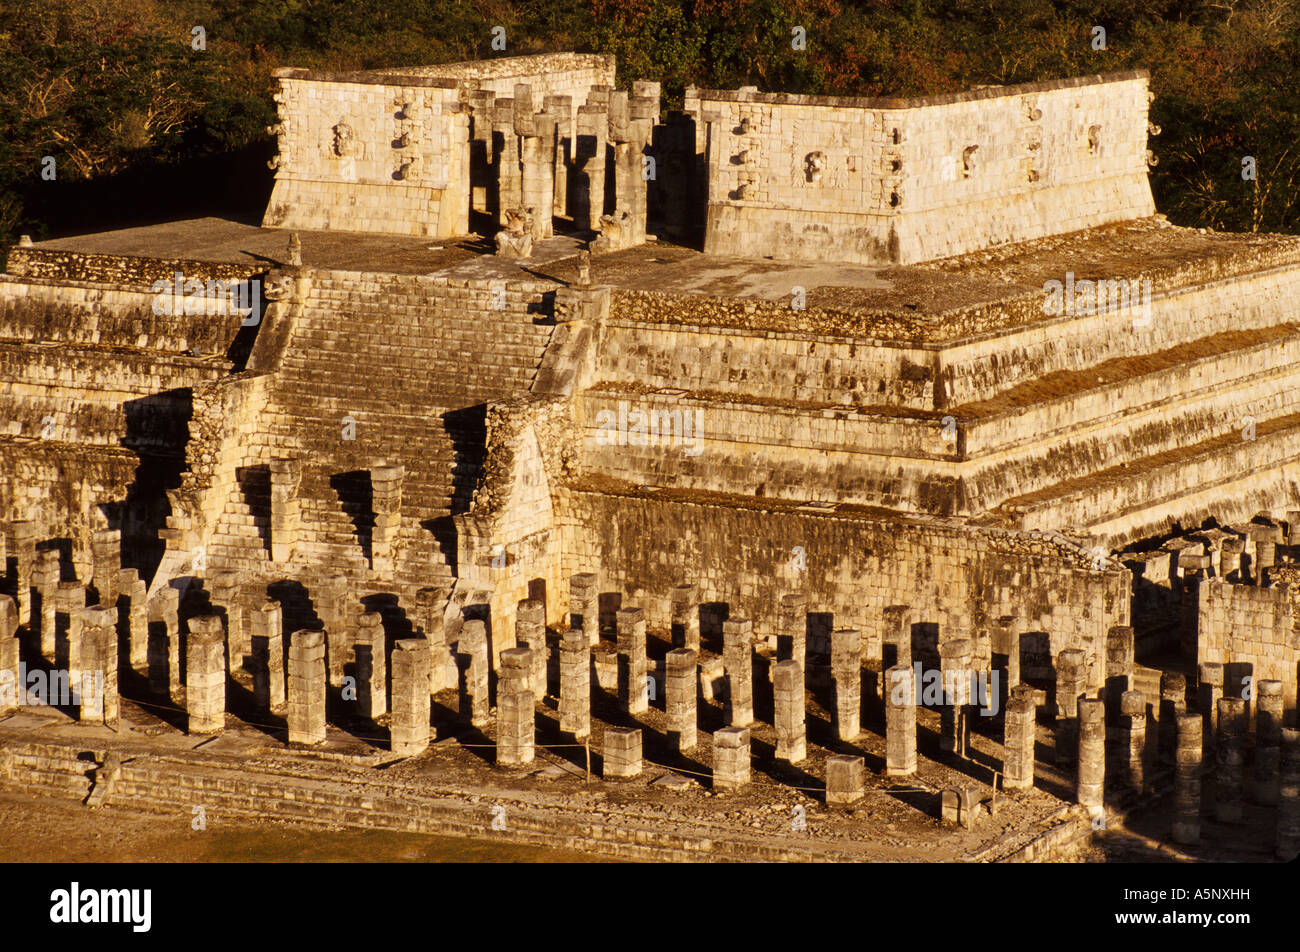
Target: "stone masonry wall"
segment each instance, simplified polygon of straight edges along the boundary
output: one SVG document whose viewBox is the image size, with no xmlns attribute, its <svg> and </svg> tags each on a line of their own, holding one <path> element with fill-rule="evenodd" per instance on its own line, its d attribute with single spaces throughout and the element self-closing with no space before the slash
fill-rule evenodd
<svg viewBox="0 0 1300 952">
<path fill-rule="evenodd" d="M 346 230 L 444 237 L 467 233 L 469 185 L 468 116 L 460 111 L 454 82 L 394 85 L 370 80 L 324 81 L 298 77 L 305 71 L 283 70 L 277 72 L 279 154 L 276 181 L 263 225 L 289 228 Z"/>
<path fill-rule="evenodd" d="M 454 80 L 463 88 L 476 88 L 493 92 L 499 97 L 507 98 L 513 95 L 515 83 L 527 83 L 538 100 L 547 95 L 571 95 L 575 107 L 585 104 L 591 85 L 614 86 L 616 65 L 614 54 L 551 53 L 468 62 L 386 70 L 386 74 L 393 76 L 416 76 Z"/>
<path fill-rule="evenodd" d="M 1280 680 L 1283 684 L 1284 707 L 1289 711 L 1295 710 L 1297 701 L 1297 672 L 1300 661 L 1300 639 L 1294 627 L 1296 596 L 1288 584 L 1280 584 L 1268 587 L 1230 583 L 1215 579 L 1201 582 L 1198 595 L 1197 662 L 1248 665 L 1255 684 L 1262 680 Z M 1236 686 L 1225 684 L 1225 694 Z M 1231 696 L 1241 696 L 1238 690 Z"/>
<path fill-rule="evenodd" d="M 979 90 L 923 100 L 864 100 L 738 92 L 697 91 L 701 119 L 708 124 L 709 208 L 705 248 L 710 253 L 847 261 L 908 263 L 1150 215 L 1155 211 L 1146 178 L 1147 74 L 1134 72 Z"/>
<path fill-rule="evenodd" d="M 649 625 L 668 626 L 670 592 L 676 584 L 699 583 L 702 601 L 726 602 L 732 612 L 753 619 L 758 634 L 774 634 L 782 594 L 807 592 L 810 611 L 832 613 L 828 625 L 880 634 L 886 605 L 911 605 L 914 622 L 943 622 L 946 608 L 969 612 L 977 629 L 1003 614 L 1023 619 L 1023 632 L 1046 632 L 1053 657 L 1064 648 L 1082 648 L 1089 656 L 1090 683 L 1101 684 L 1105 635 L 1111 625 L 1128 624 L 1128 573 L 1117 566 L 1093 572 L 1086 551 L 1045 535 L 985 531 L 946 523 L 881 521 L 746 504 L 726 505 L 653 496 L 572 490 L 564 494 L 563 520 L 570 533 L 564 572 L 598 572 L 601 592 L 622 592 L 627 600 L 645 606 Z"/>
</svg>

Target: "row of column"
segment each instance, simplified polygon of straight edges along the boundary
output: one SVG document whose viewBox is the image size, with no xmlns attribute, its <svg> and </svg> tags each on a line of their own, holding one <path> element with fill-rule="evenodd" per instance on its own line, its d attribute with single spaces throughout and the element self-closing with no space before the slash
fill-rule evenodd
<svg viewBox="0 0 1300 952">
<path fill-rule="evenodd" d="M 600 234 L 595 250 L 616 250 L 644 243 L 647 223 L 647 150 L 651 144 L 660 111 L 660 88 L 657 82 L 637 81 L 630 92 L 599 85 L 590 87 L 586 101 L 575 110 L 571 95 L 545 95 L 540 105 L 530 83 L 515 84 L 512 98 L 495 98 L 491 91 L 474 91 L 466 98 L 471 120 L 471 199 L 477 211 L 492 214 L 501 228 L 510 225 L 510 217 L 528 214 L 528 244 L 503 246 L 502 253 L 529 255 L 532 242 L 551 236 L 553 215 L 570 216 L 576 226 Z M 606 198 L 612 187 L 612 212 L 606 216 Z"/>
</svg>

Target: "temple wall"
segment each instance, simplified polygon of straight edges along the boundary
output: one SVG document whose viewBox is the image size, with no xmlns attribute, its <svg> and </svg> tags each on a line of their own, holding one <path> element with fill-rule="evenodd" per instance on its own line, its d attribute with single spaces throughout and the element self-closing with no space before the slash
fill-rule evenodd
<svg viewBox="0 0 1300 952">
<path fill-rule="evenodd" d="M 356 79 L 335 81 L 305 78 L 306 71 L 278 71 L 279 152 L 276 184 L 262 224 L 274 227 L 371 232 L 446 237 L 468 233 L 469 182 L 468 116 L 459 111 L 455 82 L 428 80 L 400 84 Z"/>
<path fill-rule="evenodd" d="M 598 572 L 601 592 L 622 592 L 627 601 L 645 606 L 650 625 L 668 627 L 669 593 L 675 584 L 699 583 L 702 601 L 727 603 L 732 613 L 753 619 L 759 635 L 774 633 L 780 596 L 792 592 L 807 592 L 810 612 L 830 612 L 832 627 L 861 627 L 868 637 L 879 637 L 886 605 L 909 604 L 915 623 L 943 622 L 949 609 L 969 612 L 977 629 L 1003 614 L 1022 618 L 1025 632 L 1046 632 L 1053 653 L 1076 646 L 1090 654 L 1090 682 L 1100 684 L 1106 630 L 1112 625 L 1127 624 L 1129 576 L 1117 566 L 1093 572 L 1085 551 L 1044 537 L 931 523 L 882 522 L 773 508 L 720 506 L 702 502 L 573 490 L 565 493 L 562 515 L 567 532 L 564 573 Z"/>
<path fill-rule="evenodd" d="M 841 405 L 892 405 L 925 410 L 932 406 L 935 355 L 923 348 L 790 328 L 784 332 L 746 326 L 744 315 L 756 307 L 748 302 L 715 300 L 703 296 L 615 290 L 600 349 L 597 379 L 619 383 L 741 394 L 750 399 Z M 781 318 L 779 309 L 769 304 L 763 313 Z"/>
<path fill-rule="evenodd" d="M 1262 680 L 1282 681 L 1285 710 L 1295 711 L 1297 702 L 1297 674 L 1300 663 L 1300 638 L 1294 626 L 1297 597 L 1287 584 L 1264 587 L 1229 583 L 1215 579 L 1200 583 L 1198 595 L 1197 663 L 1220 663 L 1237 666 L 1236 677 L 1225 678 L 1225 695 L 1241 697 L 1240 678 L 1249 674 L 1255 684 Z"/>
<path fill-rule="evenodd" d="M 735 91 L 698 91 L 691 101 L 708 125 L 709 205 L 706 249 L 709 253 L 842 261 L 909 263 L 1151 215 L 1154 207 L 1146 177 L 1147 74 L 1134 72 L 979 90 L 919 100 L 865 100 Z"/>
<path fill-rule="evenodd" d="M 512 97 L 515 84 L 527 83 L 538 98 L 550 95 L 567 95 L 572 97 L 575 106 L 584 104 L 592 85 L 614 86 L 616 65 L 614 54 L 551 53 L 418 67 L 384 70 L 386 74 L 394 76 L 417 76 L 454 80 L 464 88 L 474 88 L 491 91 L 499 97 Z"/>
</svg>

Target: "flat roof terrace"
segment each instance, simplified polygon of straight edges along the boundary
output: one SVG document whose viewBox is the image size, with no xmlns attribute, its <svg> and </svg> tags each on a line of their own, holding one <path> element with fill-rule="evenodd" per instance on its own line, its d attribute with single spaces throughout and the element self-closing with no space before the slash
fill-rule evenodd
<svg viewBox="0 0 1300 952">
<path fill-rule="evenodd" d="M 949 343 L 1042 318 L 1041 301 L 1047 281 L 1150 278 L 1156 292 L 1300 263 L 1300 237 L 1216 232 L 1175 227 L 1157 216 L 914 265 L 888 266 L 712 256 L 686 247 L 656 242 L 593 258 L 592 281 L 627 291 L 674 295 L 697 295 L 748 303 L 743 309 L 720 309 L 712 319 L 720 325 L 924 343 Z M 332 231 L 300 231 L 304 265 L 326 269 L 401 274 L 426 274 L 476 280 L 550 280 L 562 285 L 575 281 L 581 240 L 565 234 L 537 243 L 532 259 L 497 258 L 488 239 L 472 236 L 445 240 Z M 289 231 L 215 218 L 202 218 L 38 242 L 35 248 L 82 253 L 278 266 L 286 260 Z M 790 308 L 795 287 L 806 289 L 805 310 Z M 662 313 L 651 320 L 670 322 Z"/>
</svg>

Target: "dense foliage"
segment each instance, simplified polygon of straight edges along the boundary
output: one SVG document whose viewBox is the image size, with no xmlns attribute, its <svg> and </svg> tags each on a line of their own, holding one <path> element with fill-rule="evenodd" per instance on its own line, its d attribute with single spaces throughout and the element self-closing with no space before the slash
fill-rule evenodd
<svg viewBox="0 0 1300 952">
<path fill-rule="evenodd" d="M 660 77 L 670 102 L 689 84 L 848 95 L 923 94 L 1139 67 L 1150 68 L 1156 98 L 1151 119 L 1164 130 L 1153 146 L 1161 162 L 1151 176 L 1159 208 L 1177 223 L 1235 230 L 1300 232 L 1300 0 L 1123 0 L 644 0 L 217 0 L 0 0 L 0 245 L 22 232 L 41 235 L 230 209 L 255 214 L 267 197 L 271 70 L 282 65 L 351 69 L 423 64 L 563 49 L 615 52 L 623 81 Z M 492 27 L 506 27 L 506 53 L 491 49 Z M 1243 158 L 1254 157 L 1255 180 L 1242 178 Z M 793 48 L 793 28 L 806 30 L 806 49 Z M 1094 48 L 1097 26 L 1105 28 L 1105 50 Z M 55 179 L 49 181 L 47 156 L 55 157 Z"/>
</svg>

